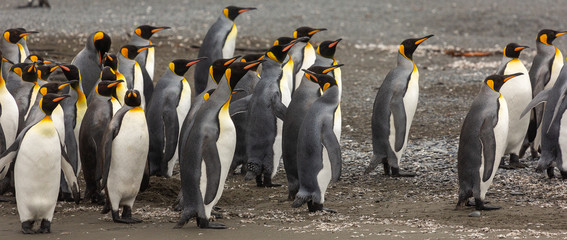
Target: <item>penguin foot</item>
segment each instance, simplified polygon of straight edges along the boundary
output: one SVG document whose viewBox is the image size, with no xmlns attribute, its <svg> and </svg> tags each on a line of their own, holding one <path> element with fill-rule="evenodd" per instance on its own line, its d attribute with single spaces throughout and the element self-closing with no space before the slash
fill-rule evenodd
<svg viewBox="0 0 567 240">
<path fill-rule="evenodd" d="M 30 221 L 32 220 L 28 221 L 22 222 L 21 227 L 22 232 L 25 234 L 33 234 L 36 232 L 32 230 L 34 222 L 35 221 Z"/>
<path fill-rule="evenodd" d="M 549 178 L 551 179 L 555 177 L 554 171 L 554 167 L 548 167 L 546 171 Z"/>
<path fill-rule="evenodd" d="M 486 202 L 479 199 L 475 199 L 475 209 L 478 210 L 485 210 L 489 211 L 492 210 L 497 210 L 501 208 L 500 206 L 490 206 L 484 205 L 489 202 Z"/>
<path fill-rule="evenodd" d="M 308 204 L 308 208 L 310 212 L 316 212 L 320 211 L 332 213 L 337 213 L 337 211 L 332 209 L 326 208 L 323 207 L 323 204 L 317 203 L 315 203 L 311 201 L 309 201 Z"/>
<path fill-rule="evenodd" d="M 476 206 L 477 204 L 476 205 L 476 200 L 470 200 L 466 202 L 465 205 L 465 206 L 472 207 Z M 483 201 L 482 204 L 486 204 L 490 203 L 490 201 Z"/>
<path fill-rule="evenodd" d="M 415 177 L 418 175 L 415 173 L 410 172 L 406 172 L 404 173 L 399 171 L 399 168 L 391 168 L 392 173 L 392 177 Z"/>
<path fill-rule="evenodd" d="M 197 218 L 197 223 L 198 227 L 202 228 L 217 229 L 225 229 L 227 228 L 225 224 L 219 223 L 210 222 L 209 220 L 202 218 Z"/>
<path fill-rule="evenodd" d="M 50 226 L 51 228 L 51 222 L 45 219 L 43 219 L 40 226 L 39 231 L 38 229 L 37 233 L 51 233 Z"/>
<path fill-rule="evenodd" d="M 108 201 L 104 206 L 101 212 L 101 214 L 106 214 L 111 211 L 111 207 Z"/>
<path fill-rule="evenodd" d="M 223 217 L 222 213 L 218 212 L 211 212 L 211 216 L 212 216 L 216 219 L 223 219 Z"/>
<path fill-rule="evenodd" d="M 567 179 L 567 172 L 561 171 L 560 172 L 560 173 L 562 177 L 562 179 Z"/>
<path fill-rule="evenodd" d="M 216 211 L 221 211 L 222 209 L 222 208 L 215 205 L 215 207 L 214 205 L 212 209 Z"/>
<path fill-rule="evenodd" d="M 510 162 L 509 165 L 500 165 L 499 167 L 503 169 L 511 170 L 525 168 L 528 166 L 519 162 Z"/>
<path fill-rule="evenodd" d="M 113 219 L 114 222 L 117 223 L 131 224 L 135 224 L 143 222 L 142 220 L 134 218 L 119 218 L 117 219 Z"/>
</svg>

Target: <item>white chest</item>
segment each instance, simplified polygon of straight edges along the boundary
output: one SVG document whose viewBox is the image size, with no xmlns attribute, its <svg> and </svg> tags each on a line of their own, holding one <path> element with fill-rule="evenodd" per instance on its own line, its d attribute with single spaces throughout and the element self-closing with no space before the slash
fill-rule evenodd
<svg viewBox="0 0 567 240">
<path fill-rule="evenodd" d="M 153 79 L 154 75 L 155 61 L 155 47 L 151 47 L 147 49 L 147 52 L 146 63 L 145 67 L 151 79 Z"/>
<path fill-rule="evenodd" d="M 557 80 L 557 79 L 562 68 L 564 63 L 562 54 L 559 49 L 556 48 L 556 52 L 555 57 L 553 61 L 551 70 L 551 74 L 549 82 L 545 85 L 544 90 L 549 88 L 553 87 L 553 86 Z"/>
<path fill-rule="evenodd" d="M 282 103 L 287 107 L 291 101 L 292 94 L 293 88 L 293 72 L 294 64 L 293 60 L 290 59 L 284 66 L 282 70 L 282 78 L 281 78 L 279 87 L 281 93 Z"/>
<path fill-rule="evenodd" d="M 179 123 L 180 128 L 185 118 L 191 107 L 191 90 L 190 86 L 185 78 L 183 78 L 182 83 L 182 87 L 180 95 L 180 97 L 177 108 L 177 112 Z"/>
<path fill-rule="evenodd" d="M 222 52 L 223 58 L 232 58 L 234 54 L 236 38 L 238 33 L 236 25 L 233 24 L 232 28 L 228 35 L 222 48 Z"/>
<path fill-rule="evenodd" d="M 0 104 L 2 108 L 2 113 L 0 116 L 0 123 L 2 127 L 4 134 L 6 143 L 6 147 L 9 147 L 14 141 L 16 137 L 16 133 L 18 126 L 18 116 L 19 114 L 17 104 L 12 96 L 4 86 L 0 90 Z"/>
</svg>

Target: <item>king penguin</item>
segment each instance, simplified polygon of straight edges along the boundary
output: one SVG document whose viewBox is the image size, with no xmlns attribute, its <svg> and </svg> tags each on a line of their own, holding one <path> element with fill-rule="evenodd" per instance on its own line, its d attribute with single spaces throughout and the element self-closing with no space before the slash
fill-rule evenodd
<svg viewBox="0 0 567 240">
<path fill-rule="evenodd" d="M 153 44 L 150 40 L 153 34 L 163 30 L 170 29 L 170 27 L 163 26 L 159 27 L 152 26 L 148 25 L 141 25 L 135 29 L 131 39 L 128 43 L 130 45 L 134 45 L 140 47 L 151 45 Z M 151 47 L 146 51 L 142 52 L 136 56 L 135 60 L 139 63 L 141 67 L 146 69 L 150 80 L 154 80 L 155 56 L 155 47 Z"/>
<path fill-rule="evenodd" d="M 117 80 L 121 80 L 126 81 L 126 80 L 123 74 L 121 74 L 118 70 L 118 58 L 115 54 L 111 53 L 107 53 L 104 55 L 103 62 L 103 68 L 107 66 L 108 66 L 114 71 Z M 127 88 L 127 84 L 124 82 L 119 83 L 116 88 L 118 99 L 121 102 L 123 102 L 123 98 L 126 92 Z M 101 96 L 100 95 L 93 91 L 87 97 L 87 101 L 89 104 L 92 100 L 92 98 L 96 98 Z M 100 75 L 98 80 L 97 78 L 96 85 L 101 82 Z"/>
<path fill-rule="evenodd" d="M 47 80 L 50 75 L 56 69 L 51 69 L 45 65 L 53 62 L 46 60 L 39 56 L 34 54 L 30 54 L 24 61 L 23 63 L 36 63 L 37 68 L 43 73 L 38 74 L 38 78 L 43 80 Z M 10 71 L 5 79 L 8 90 L 11 94 L 15 94 L 21 83 L 21 78 L 14 72 Z"/>
<path fill-rule="evenodd" d="M 132 207 L 141 185 L 145 173 L 145 169 L 149 147 L 149 135 L 148 128 L 144 111 L 140 108 L 141 100 L 141 96 L 137 90 L 128 90 L 124 99 L 125 105 L 116 112 L 105 131 L 101 142 L 103 162 L 104 167 L 103 171 L 102 186 L 105 190 L 107 199 L 105 207 L 102 212 L 104 214 L 111 211 L 113 221 L 120 223 L 138 223 L 142 220 L 132 218 Z M 123 207 L 121 218 L 118 211 L 121 205 Z"/>
<path fill-rule="evenodd" d="M 194 86 L 196 95 L 206 90 L 205 89 L 207 84 L 209 68 L 214 61 L 221 58 L 227 59 L 228 58 L 232 58 L 234 54 L 237 34 L 237 28 L 234 22 L 237 16 L 247 11 L 257 9 L 255 8 L 244 8 L 233 6 L 229 6 L 224 8 L 221 14 L 217 19 L 217 20 L 211 27 L 206 34 L 202 44 L 199 50 L 198 57 L 206 57 L 208 58 L 196 65 L 194 76 L 195 82 Z"/>
<path fill-rule="evenodd" d="M 203 58 L 190 60 L 180 59 L 174 60 L 169 63 L 168 69 L 157 83 L 153 97 L 148 105 L 147 116 L 148 127 L 150 134 L 150 148 L 148 156 L 148 160 L 150 165 L 150 172 L 159 176 L 172 177 L 174 166 L 178 159 L 178 140 L 181 127 L 191 107 L 191 89 L 188 81 L 184 76 L 191 66 L 203 60 Z"/>
<path fill-rule="evenodd" d="M 416 176 L 412 173 L 402 174 L 400 171 L 399 162 L 406 147 L 410 128 L 417 106 L 419 94 L 419 73 L 412 57 L 413 53 L 422 42 L 433 36 L 433 34 L 425 37 L 409 39 L 404 40 L 400 46 L 397 56 L 397 67 L 390 71 L 384 80 L 378 92 L 374 103 L 371 126 L 372 126 L 373 157 L 365 172 L 368 173 L 375 169 L 379 162 L 383 164 L 385 174 L 396 177 L 403 176 Z"/>
<path fill-rule="evenodd" d="M 154 88 L 153 83 L 150 78 L 145 68 L 142 68 L 138 62 L 135 59 L 137 55 L 142 52 L 153 46 L 151 45 L 140 47 L 132 45 L 124 45 L 121 49 L 118 55 L 118 68 L 120 73 L 124 75 L 129 90 L 130 89 L 137 89 L 142 97 L 142 101 L 141 108 L 146 110 L 146 104 L 151 98 Z"/>
<path fill-rule="evenodd" d="M 340 178 L 342 165 L 341 151 L 339 142 L 334 130 L 334 123 L 335 113 L 340 101 L 339 93 L 336 81 L 334 78 L 326 74 L 316 74 L 307 70 L 306 73 L 318 83 L 323 93 L 309 108 L 305 115 L 298 134 L 297 143 L 297 168 L 299 180 L 299 190 L 296 195 L 292 207 L 296 208 L 306 203 L 310 212 L 326 210 L 325 211 L 336 212 L 333 210 L 323 208 L 326 190 L 330 183 L 336 182 Z"/>
<path fill-rule="evenodd" d="M 507 142 L 507 146 L 504 154 L 510 154 L 510 161 L 509 165 L 501 165 L 501 167 L 510 169 L 526 167 L 519 160 L 519 152 L 525 138 L 529 124 L 529 117 L 520 118 L 521 113 L 529 103 L 532 97 L 531 83 L 527 69 L 519 59 L 520 52 L 528 46 L 522 46 L 516 43 L 510 43 L 505 48 L 503 52 L 503 60 L 497 72 L 498 75 L 507 75 L 515 73 L 522 73 L 523 75 L 516 77 L 512 79 L 500 89 L 500 93 L 502 94 L 508 105 L 509 121 L 509 128 Z"/>
<path fill-rule="evenodd" d="M 43 117 L 35 123 L 31 124 L 21 131 L 16 140 L 0 157 L 0 180 L 5 177 L 7 166 L 14 161 L 14 179 L 15 183 L 17 207 L 23 233 L 27 234 L 38 233 L 49 233 L 51 229 L 51 223 L 56 205 L 60 184 L 60 178 L 62 170 L 68 185 L 77 199 L 79 194 L 78 182 L 70 165 L 61 155 L 65 155 L 55 126 L 50 117 L 51 113 L 66 96 L 47 94 L 41 100 L 39 105 L 44 113 Z M 40 229 L 36 231 L 32 229 L 35 221 L 41 221 Z"/>
<path fill-rule="evenodd" d="M 111 46 L 111 37 L 102 31 L 98 31 L 87 36 L 87 41 L 85 46 L 75 57 L 71 63 L 79 68 L 82 79 L 80 79 L 80 87 L 87 97 L 96 86 L 96 82 L 100 75 L 102 70 L 102 59 L 106 52 L 108 52 Z"/>
<path fill-rule="evenodd" d="M 17 135 L 18 126 L 19 120 L 19 115 L 18 106 L 13 96 L 9 92 L 6 86 L 6 82 L 0 72 L 0 109 L 2 110 L 0 113 L 0 152 L 4 152 L 8 147 L 12 145 Z M 2 71 L 3 63 L 3 54 L 0 49 L 0 71 Z"/>
<path fill-rule="evenodd" d="M 89 199 L 94 203 L 102 204 L 104 201 L 102 197 L 100 181 L 102 177 L 102 169 L 100 152 L 102 148 L 101 141 L 105 130 L 114 115 L 121 107 L 121 103 L 117 100 L 116 91 L 116 87 L 122 80 L 116 81 L 116 74 L 108 67 L 104 67 L 102 75 L 102 81 L 95 87 L 95 91 L 105 98 L 93 98 L 93 102 L 90 103 L 84 116 L 79 133 L 79 150 L 82 169 L 86 185 L 85 195 L 84 199 Z"/>
<path fill-rule="evenodd" d="M 563 56 L 560 50 L 551 43 L 558 37 L 567 33 L 548 29 L 543 29 L 538 34 L 536 41 L 537 52 L 532 63 L 529 73 L 532 89 L 532 96 L 534 97 L 539 93 L 544 90 L 551 88 L 555 83 L 563 66 Z M 527 136 L 529 144 L 524 146 L 521 152 L 525 152 L 527 146 L 531 146 L 532 157 L 537 157 L 541 142 L 541 128 L 540 128 L 543 117 L 544 106 L 539 106 L 534 109 L 531 118 Z"/>
<path fill-rule="evenodd" d="M 203 105 L 196 115 L 195 124 L 191 130 L 186 145 L 179 149 L 184 151 L 184 159 L 180 159 L 180 166 L 183 198 L 182 202 L 183 210 L 176 227 L 181 229 L 192 217 L 197 217 L 197 225 L 202 228 L 227 228 L 224 224 L 210 222 L 211 211 L 221 197 L 234 152 L 236 142 L 236 131 L 229 114 L 230 97 L 234 88 L 240 79 L 247 73 L 248 69 L 260 64 L 262 60 L 245 63 L 240 62 L 232 64 L 226 71 L 218 86 L 212 95 Z"/>
<path fill-rule="evenodd" d="M 297 39 L 304 37 L 308 39 L 299 42 L 290 50 L 290 54 L 293 60 L 294 64 L 293 75 L 294 73 L 293 82 L 293 88 L 294 90 L 298 88 L 304 74 L 300 69 L 307 69 L 315 63 L 316 57 L 316 53 L 314 47 L 309 42 L 309 41 L 313 35 L 319 32 L 328 30 L 324 28 L 313 28 L 305 26 L 296 29 L 293 33 L 293 37 Z"/>
<path fill-rule="evenodd" d="M 22 28 L 15 28 L 4 31 L 2 38 L 0 40 L 0 49 L 3 53 L 3 58 L 9 60 L 12 64 L 4 64 L 2 71 L 4 79 L 7 79 L 9 71 L 13 64 L 23 63 L 29 54 L 29 52 L 26 41 L 29 34 L 38 33 L 37 31 L 27 31 Z"/>
<path fill-rule="evenodd" d="M 475 201 L 475 208 L 478 210 L 495 210 L 501 207 L 489 206 L 485 205 L 484 201 L 486 193 L 492 182 L 507 146 L 508 126 L 509 121 L 508 109 L 506 101 L 499 91 L 505 82 L 517 76 L 522 75 L 522 72 L 510 75 L 493 75 L 489 76 L 484 80 L 479 93 L 473 102 L 469 111 L 465 118 L 461 130 L 459 142 L 458 157 L 458 171 L 459 189 L 457 209 L 463 208 L 467 204 L 470 197 L 474 197 Z"/>
<path fill-rule="evenodd" d="M 37 94 L 39 90 L 40 86 L 37 82 L 38 78 L 37 73 L 36 63 L 20 63 L 12 66 L 11 71 L 15 73 L 19 76 L 22 81 L 14 97 L 18 106 L 19 114 L 18 133 L 24 126 L 24 122 L 27 117 L 30 110 L 37 98 Z"/>
</svg>

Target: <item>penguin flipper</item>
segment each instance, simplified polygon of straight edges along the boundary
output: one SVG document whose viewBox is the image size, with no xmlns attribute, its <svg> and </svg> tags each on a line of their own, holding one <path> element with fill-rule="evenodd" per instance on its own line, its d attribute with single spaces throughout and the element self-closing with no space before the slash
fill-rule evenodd
<svg viewBox="0 0 567 240">
<path fill-rule="evenodd" d="M 276 96 L 275 94 L 274 97 L 272 99 L 272 108 L 276 117 L 281 119 L 283 121 L 285 117 L 285 114 L 287 110 L 287 107 L 281 102 L 279 92 Z"/>
<path fill-rule="evenodd" d="M 332 173 L 331 182 L 335 182 L 339 180 L 341 174 L 342 166 L 342 162 L 340 145 L 332 127 L 324 127 L 322 134 L 322 142 L 327 150 L 331 167 Z"/>
<path fill-rule="evenodd" d="M 102 183 L 101 187 L 104 188 L 106 187 L 112 155 L 112 144 L 114 139 L 118 134 L 121 126 L 122 120 L 126 112 L 132 108 L 128 107 L 122 107 L 115 115 L 109 124 L 109 128 L 105 132 L 102 139 L 101 143 L 102 151 L 101 158 L 102 156 Z"/>
<path fill-rule="evenodd" d="M 12 163 L 16 158 L 19 150 L 20 144 L 28 130 L 32 127 L 40 121 L 38 121 L 34 123 L 27 126 L 20 132 L 15 140 L 10 147 L 7 148 L 0 156 L 0 179 L 4 179 L 6 176 Z"/>
<path fill-rule="evenodd" d="M 174 156 L 177 145 L 177 143 L 179 136 L 179 123 L 176 109 L 169 108 L 164 111 L 162 117 L 163 124 L 164 128 L 164 144 L 165 151 L 162 160 L 162 171 L 167 168 L 168 161 Z"/>
<path fill-rule="evenodd" d="M 253 95 L 249 95 L 245 97 L 237 100 L 232 103 L 230 103 L 229 109 L 230 113 L 231 118 L 232 117 L 238 114 L 242 113 L 246 113 L 248 110 L 249 103 L 252 96 Z"/>
<path fill-rule="evenodd" d="M 494 133 L 493 128 L 494 130 L 494 125 L 489 118 L 485 118 L 481 126 L 479 136 L 481 144 L 482 153 L 484 161 L 484 170 L 482 180 L 484 182 L 488 181 L 491 176 L 494 169 L 495 156 L 496 146 Z"/>
<path fill-rule="evenodd" d="M 529 112 L 538 105 L 542 103 L 546 103 L 548 99 L 548 97 L 551 91 L 549 91 L 553 88 L 551 88 L 542 91 L 535 96 L 521 113 L 520 118 L 523 118 L 525 114 L 526 114 Z"/>
<path fill-rule="evenodd" d="M 220 183 L 221 165 L 215 140 L 205 138 L 203 144 L 202 150 L 203 156 L 203 160 L 205 161 L 207 182 L 206 191 L 204 197 L 204 204 L 206 205 L 211 203 L 217 195 L 218 187 Z"/>
<path fill-rule="evenodd" d="M 75 201 L 77 203 L 79 203 L 80 199 L 80 191 L 77 178 L 75 169 L 70 162 L 70 160 L 64 150 L 64 146 L 61 146 L 62 155 L 61 162 L 61 168 L 63 172 L 64 178 L 67 184 L 68 190 L 68 191 L 72 193 Z"/>
<path fill-rule="evenodd" d="M 556 104 L 555 109 L 554 109 L 552 118 L 547 130 L 546 129 L 546 133 L 549 133 L 549 131 L 551 128 L 558 114 L 560 109 L 566 109 L 564 108 L 565 100 L 565 94 L 562 94 L 559 100 Z"/>
<path fill-rule="evenodd" d="M 144 95 L 146 103 L 149 104 L 154 90 L 153 82 L 151 78 L 144 65 L 144 67 L 140 67 L 142 72 L 144 85 Z"/>
<path fill-rule="evenodd" d="M 407 118 L 403 101 L 403 98 L 399 97 L 398 98 L 394 97 L 391 103 L 390 110 L 393 117 L 395 132 L 395 141 L 394 150 L 397 152 L 401 150 L 403 146 L 405 141 L 406 130 L 406 124 Z"/>
</svg>

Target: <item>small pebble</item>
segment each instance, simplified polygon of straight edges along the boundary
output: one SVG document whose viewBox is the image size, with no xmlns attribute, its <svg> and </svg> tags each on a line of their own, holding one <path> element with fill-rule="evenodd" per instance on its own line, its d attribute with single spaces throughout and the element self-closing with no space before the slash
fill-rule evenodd
<svg viewBox="0 0 567 240">
<path fill-rule="evenodd" d="M 479 217 L 481 216 L 481 212 L 479 211 L 475 211 L 471 212 L 468 216 L 471 217 Z"/>
</svg>

